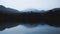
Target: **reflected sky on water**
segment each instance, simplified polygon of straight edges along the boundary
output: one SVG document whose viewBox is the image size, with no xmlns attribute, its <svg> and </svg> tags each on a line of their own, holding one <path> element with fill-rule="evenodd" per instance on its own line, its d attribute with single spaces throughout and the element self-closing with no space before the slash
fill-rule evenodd
<svg viewBox="0 0 60 34">
<path fill-rule="evenodd" d="M 18 26 L 10 28 L 6 28 L 5 30 L 1 31 L 0 30 L 0 34 L 60 34 L 60 27 L 55 27 L 47 25 L 39 25 L 36 27 L 29 27 L 31 28 L 27 27 L 29 25 L 26 26 L 22 25 L 18 25 Z"/>
</svg>

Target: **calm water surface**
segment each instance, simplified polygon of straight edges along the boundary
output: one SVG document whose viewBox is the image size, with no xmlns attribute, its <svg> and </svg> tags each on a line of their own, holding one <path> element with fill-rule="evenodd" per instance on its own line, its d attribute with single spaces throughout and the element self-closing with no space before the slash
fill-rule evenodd
<svg viewBox="0 0 60 34">
<path fill-rule="evenodd" d="M 35 27 L 30 27 L 29 25 L 29 28 L 27 24 L 26 26 L 23 25 L 18 25 L 18 26 L 10 28 L 6 28 L 5 30 L 1 31 L 0 30 L 0 34 L 60 34 L 60 27 L 55 27 L 47 25 L 39 25 Z"/>
</svg>

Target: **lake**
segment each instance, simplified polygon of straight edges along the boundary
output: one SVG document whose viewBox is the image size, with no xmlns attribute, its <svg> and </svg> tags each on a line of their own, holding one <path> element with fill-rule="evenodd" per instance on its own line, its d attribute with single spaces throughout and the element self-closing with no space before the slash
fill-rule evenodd
<svg viewBox="0 0 60 34">
<path fill-rule="evenodd" d="M 46 24 L 44 25 L 39 25 L 35 27 L 34 26 L 24 25 L 20 25 L 10 28 L 6 28 L 5 30 L 1 31 L 0 30 L 0 34 L 60 34 L 60 27 L 56 27 L 47 25 Z"/>
</svg>

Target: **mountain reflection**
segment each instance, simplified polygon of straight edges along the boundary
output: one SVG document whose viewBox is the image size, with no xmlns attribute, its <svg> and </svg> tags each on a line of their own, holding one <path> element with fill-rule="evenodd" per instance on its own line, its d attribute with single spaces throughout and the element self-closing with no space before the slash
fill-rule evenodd
<svg viewBox="0 0 60 34">
<path fill-rule="evenodd" d="M 0 34 L 60 34 L 60 28 L 47 25 L 47 24 L 43 25 L 39 25 L 35 27 L 31 28 L 29 27 L 25 27 L 30 25 L 23 26 L 25 25 L 19 25 L 11 28 L 7 28 L 3 31 L 0 31 Z"/>
<path fill-rule="evenodd" d="M 50 26 L 60 27 L 60 8 L 56 8 L 49 10 L 46 11 L 42 10 L 42 11 L 34 9 L 37 10 L 35 12 L 31 10 L 29 13 L 29 11 L 27 12 L 18 11 L 18 10 L 10 8 L 7 8 L 1 5 L 0 6 L 0 31 L 4 30 L 6 28 L 10 28 L 18 25 L 25 24 L 23 25 L 27 24 L 31 24 L 27 27 L 34 25 L 35 26 L 42 24 L 42 25 L 45 24 L 52 25 Z"/>
</svg>

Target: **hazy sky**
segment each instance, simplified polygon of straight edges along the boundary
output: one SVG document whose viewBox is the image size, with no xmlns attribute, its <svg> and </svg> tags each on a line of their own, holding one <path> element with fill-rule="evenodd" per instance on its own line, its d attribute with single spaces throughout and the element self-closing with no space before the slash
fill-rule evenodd
<svg viewBox="0 0 60 34">
<path fill-rule="evenodd" d="M 60 7 L 60 0 L 0 0 L 0 5 L 3 5 L 7 7 L 14 8 L 18 10 L 23 10 L 29 8 L 33 8 L 46 10 L 58 7 Z"/>
</svg>

